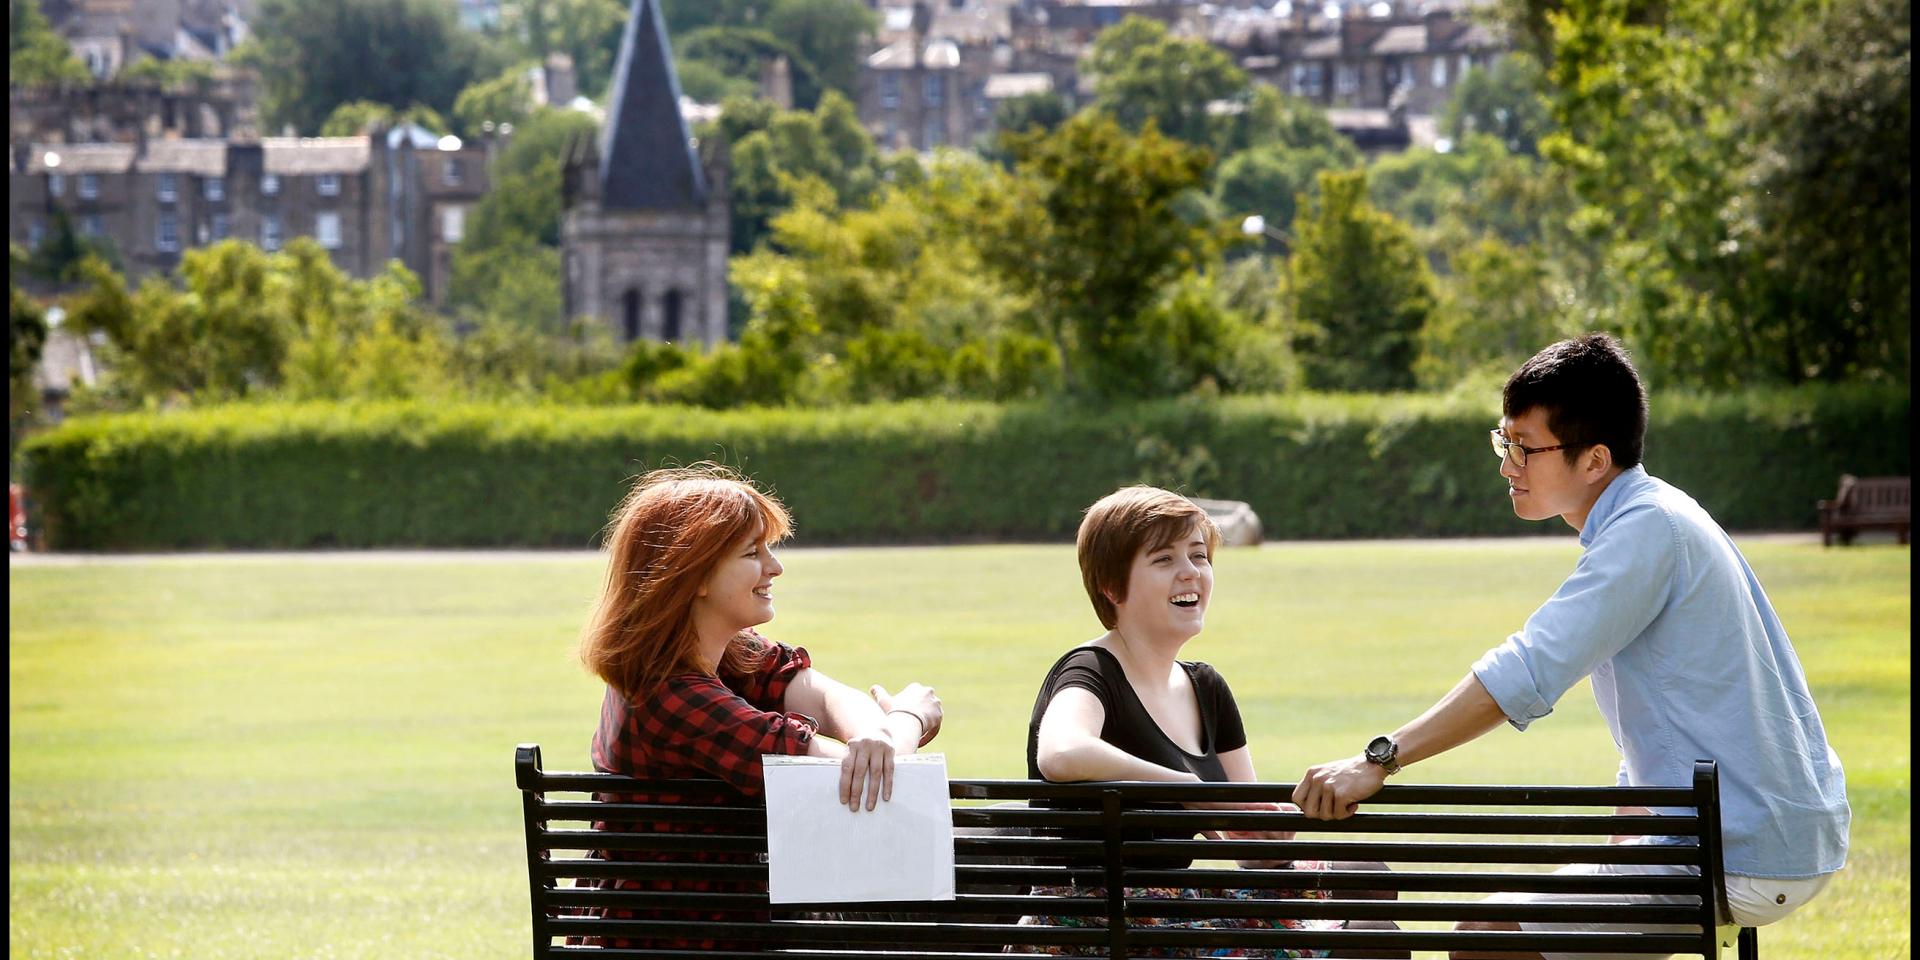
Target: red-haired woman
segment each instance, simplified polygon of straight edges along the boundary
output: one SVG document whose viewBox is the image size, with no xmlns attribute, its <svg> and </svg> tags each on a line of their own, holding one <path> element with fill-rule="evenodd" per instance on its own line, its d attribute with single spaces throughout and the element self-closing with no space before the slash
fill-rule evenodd
<svg viewBox="0 0 1920 960">
<path fill-rule="evenodd" d="M 911 753 L 934 737 L 941 723 L 941 703 L 930 688 L 912 683 L 893 697 L 877 686 L 863 694 L 814 670 L 807 651 L 766 640 L 753 629 L 773 618 L 772 581 L 784 571 L 772 548 L 789 534 L 792 522 L 781 504 L 724 467 L 702 466 L 648 473 L 617 508 L 607 540 L 608 568 L 603 589 L 582 637 L 581 659 L 608 684 L 591 753 L 596 770 L 647 779 L 718 778 L 750 798 L 763 792 L 761 756 L 771 754 L 843 758 L 838 800 L 856 810 L 890 798 L 895 755 Z M 608 858 L 725 861 L 724 854 L 619 852 Z M 719 883 L 662 880 L 653 890 L 739 890 Z M 654 919 L 723 920 L 726 915 L 684 912 Z M 622 795 L 625 802 L 680 802 L 682 797 Z M 712 947 L 715 943 L 655 943 L 659 946 Z M 649 888 L 623 881 L 624 889 Z"/>
</svg>

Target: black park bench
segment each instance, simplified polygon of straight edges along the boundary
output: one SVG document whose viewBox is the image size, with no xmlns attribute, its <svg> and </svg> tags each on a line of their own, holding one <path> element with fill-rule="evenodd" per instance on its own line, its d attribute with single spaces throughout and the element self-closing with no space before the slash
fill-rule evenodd
<svg viewBox="0 0 1920 960">
<path fill-rule="evenodd" d="M 523 798 L 534 959 L 715 957 L 696 945 L 722 943 L 724 955 L 743 958 L 883 956 L 897 960 L 1016 955 L 1069 946 L 1077 954 L 1124 958 L 1155 949 L 1213 947 L 1333 949 L 1346 956 L 1362 951 L 1544 950 L 1720 956 L 1716 905 L 1724 915 L 1717 781 L 1713 763 L 1697 763 L 1692 788 L 1389 785 L 1352 818 L 1328 823 L 1296 814 L 1165 809 L 1171 803 L 1208 801 L 1285 801 L 1291 784 L 1052 783 L 1004 780 L 952 780 L 952 799 L 999 803 L 954 806 L 957 899 L 950 901 L 778 906 L 768 904 L 765 809 L 714 780 L 646 781 L 608 774 L 545 771 L 537 744 L 516 750 L 516 779 Z M 1197 929 L 1128 927 L 1127 917 L 1238 917 L 1394 921 L 1401 929 L 1297 930 Z M 1457 921 L 1593 920 L 1670 924 L 1676 932 L 1556 933 L 1454 930 Z M 1331 890 L 1336 899 L 1129 899 L 1128 887 Z M 1554 876 L 1553 867 L 1574 863 L 1685 864 L 1701 868 L 1698 876 Z M 1306 860 L 1386 862 L 1390 871 L 1222 869 L 1207 860 Z M 1154 828 L 1298 831 L 1291 841 L 1155 840 Z M 1594 903 L 1510 904 L 1484 902 L 1491 893 L 1548 891 L 1602 895 Z M 1106 888 L 1106 897 L 1042 897 L 1027 891 L 1075 883 Z M 1609 844 L 1612 834 L 1690 837 L 1695 845 Z M 1606 895 L 1677 894 L 1682 902 L 1656 905 L 1609 902 Z M 1688 816 L 1615 815 L 1614 807 L 1691 807 Z M 568 945 L 565 938 L 623 938 L 651 949 Z M 1018 925 L 1021 916 L 1082 917 L 1081 926 Z M 1758 957 L 1754 930 L 1739 931 L 1739 957 Z M 599 889 L 586 883 L 633 880 L 652 889 Z M 1028 808 L 1034 800 L 1071 803 L 1075 809 Z M 632 795 L 672 798 L 673 802 L 623 803 Z M 589 850 L 616 850 L 623 859 L 589 858 Z"/>
</svg>

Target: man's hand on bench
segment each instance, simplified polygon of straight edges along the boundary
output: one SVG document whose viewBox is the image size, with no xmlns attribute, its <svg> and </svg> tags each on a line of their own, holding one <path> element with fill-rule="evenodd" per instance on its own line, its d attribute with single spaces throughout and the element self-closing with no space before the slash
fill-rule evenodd
<svg viewBox="0 0 1920 960">
<path fill-rule="evenodd" d="M 1296 787 L 1293 798 L 1305 815 L 1321 820 L 1339 820 L 1350 816 L 1357 810 L 1359 802 L 1377 793 L 1384 784 L 1387 774 L 1385 768 L 1366 759 L 1363 754 L 1349 758 L 1311 767 Z"/>
</svg>

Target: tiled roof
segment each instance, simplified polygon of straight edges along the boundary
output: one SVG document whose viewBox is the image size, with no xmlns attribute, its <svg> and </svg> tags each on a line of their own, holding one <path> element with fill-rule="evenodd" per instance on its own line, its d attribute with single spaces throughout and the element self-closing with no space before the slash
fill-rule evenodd
<svg viewBox="0 0 1920 960">
<path fill-rule="evenodd" d="M 1337 34 L 1317 38 L 1303 45 L 1300 52 L 1301 58 L 1316 59 L 1325 59 L 1338 57 L 1341 52 L 1341 40 Z"/>
<path fill-rule="evenodd" d="M 218 177 L 225 175 L 227 146 L 225 141 L 211 139 L 152 140 L 147 143 L 145 154 L 136 161 L 135 168 L 141 172 L 185 173 L 199 176 Z"/>
<path fill-rule="evenodd" d="M 1427 31 L 1424 25 L 1416 24 L 1406 24 L 1392 27 L 1385 31 L 1372 46 L 1373 53 L 1381 55 L 1420 53 L 1427 49 Z"/>
<path fill-rule="evenodd" d="M 264 173 L 282 176 L 327 174 L 350 174 L 364 172 L 370 164 L 371 144 L 366 136 L 325 138 L 262 138 Z"/>
<path fill-rule="evenodd" d="M 913 41 L 909 38 L 904 38 L 886 46 L 867 57 L 867 66 L 873 69 L 884 70 L 901 70 L 912 69 L 916 64 Z"/>
<path fill-rule="evenodd" d="M 31 149 L 27 172 L 34 174 L 53 172 L 65 174 L 100 173 L 124 173 L 131 170 L 135 156 L 135 148 L 132 144 L 104 143 L 54 144 L 35 144 Z M 57 164 L 49 164 L 49 155 L 59 158 Z"/>
<path fill-rule="evenodd" d="M 1052 92 L 1054 84 L 1052 76 L 1046 73 L 1008 73 L 992 75 L 986 80 L 985 95 L 988 99 L 1002 99 Z"/>
</svg>

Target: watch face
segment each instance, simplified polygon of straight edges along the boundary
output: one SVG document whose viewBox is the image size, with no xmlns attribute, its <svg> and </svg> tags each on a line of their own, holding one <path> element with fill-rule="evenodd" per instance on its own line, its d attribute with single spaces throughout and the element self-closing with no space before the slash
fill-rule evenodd
<svg viewBox="0 0 1920 960">
<path fill-rule="evenodd" d="M 1378 763 L 1384 763 L 1392 754 L 1393 743 L 1389 737 L 1383 735 L 1373 739 L 1368 745 L 1365 752 L 1369 760 Z"/>
</svg>

